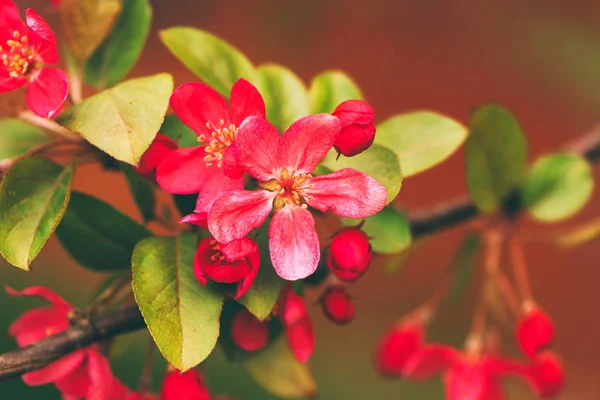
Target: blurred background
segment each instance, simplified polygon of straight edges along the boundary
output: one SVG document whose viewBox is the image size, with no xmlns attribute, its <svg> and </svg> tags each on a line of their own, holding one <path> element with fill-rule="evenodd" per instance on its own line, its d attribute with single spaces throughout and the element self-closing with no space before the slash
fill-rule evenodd
<svg viewBox="0 0 600 400">
<path fill-rule="evenodd" d="M 254 63 L 275 62 L 289 67 L 307 82 L 318 73 L 328 69 L 343 69 L 360 85 L 367 100 L 376 108 L 379 122 L 396 113 L 425 108 L 444 113 L 466 123 L 471 109 L 482 102 L 496 101 L 510 108 L 521 122 L 529 140 L 530 162 L 591 129 L 600 119 L 600 1 L 499 0 L 326 0 L 283 1 L 279 0 L 203 0 L 199 1 L 153 0 L 153 28 L 145 52 L 130 76 L 172 72 L 178 85 L 196 78 L 165 49 L 158 39 L 157 30 L 177 25 L 195 26 L 222 37 L 247 54 Z M 425 242 L 392 278 L 375 265 L 350 291 L 357 296 L 356 318 L 350 326 L 340 328 L 326 321 L 317 307 L 312 307 L 318 338 L 316 352 L 311 361 L 322 399 L 443 399 L 441 383 L 420 384 L 383 380 L 376 375 L 371 364 L 372 350 L 382 332 L 398 318 L 425 300 L 435 288 L 465 230 L 456 227 Z M 568 251 L 557 249 L 552 243 L 536 240 L 527 243 L 526 256 L 537 301 L 554 319 L 557 329 L 555 350 L 564 358 L 569 383 L 559 399 L 593 400 L 600 398 L 597 376 L 600 372 L 600 321 L 597 310 L 600 272 L 600 241 Z M 0 262 L 0 284 L 20 288 L 38 283 L 53 288 L 77 305 L 84 305 L 104 276 L 79 268 L 53 238 L 33 264 L 34 273 L 27 273 Z M 421 209 L 466 192 L 463 155 L 460 151 L 445 163 L 421 175 L 406 179 L 396 203 L 407 209 Z M 74 188 L 100 197 L 140 220 L 121 175 L 90 166 L 79 168 Z M 271 399 L 238 367 L 227 366 L 218 352 L 205 363 L 208 380 L 215 392 L 231 394 L 241 399 Z M 431 331 L 431 338 L 459 344 L 468 327 L 476 293 L 470 293 L 462 302 L 445 305 Z M 141 372 L 147 336 L 140 332 L 120 340 L 113 355 L 116 374 L 134 387 Z M 0 352 L 17 347 L 6 332 L 12 319 L 39 302 L 9 298 L 2 292 L 0 298 Z M 1 399 L 59 399 L 52 387 L 28 389 L 18 380 L 0 384 Z M 548 227 L 526 224 L 527 229 L 556 231 L 600 215 L 600 194 L 596 194 L 583 213 L 568 222 Z M 35 8 L 55 26 L 59 24 L 48 0 L 16 0 L 18 6 Z M 510 399 L 532 399 L 526 388 L 518 383 L 507 385 Z M 165 368 L 156 354 L 155 387 Z M 310 298 L 318 294 L 309 290 Z"/>
</svg>

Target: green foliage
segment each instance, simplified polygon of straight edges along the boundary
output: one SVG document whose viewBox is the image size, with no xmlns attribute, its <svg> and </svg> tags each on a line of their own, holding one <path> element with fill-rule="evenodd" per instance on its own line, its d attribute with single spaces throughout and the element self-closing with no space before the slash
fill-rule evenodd
<svg viewBox="0 0 600 400">
<path fill-rule="evenodd" d="M 147 222 L 152 220 L 156 217 L 154 211 L 156 203 L 156 197 L 152 185 L 148 180 L 136 173 L 130 165 L 122 163 L 121 168 L 123 171 L 135 202 L 142 215 L 143 220 Z"/>
<path fill-rule="evenodd" d="M 349 77 L 344 73 L 340 71 L 328 71 L 317 76 L 313 79 L 309 90 L 310 106 L 310 111 L 312 114 L 323 113 L 332 113 L 337 106 L 344 101 L 355 99 L 363 99 L 362 94 L 357 84 Z"/>
<path fill-rule="evenodd" d="M 244 367 L 247 371 L 264 389 L 273 394 L 284 398 L 313 397 L 316 393 L 316 384 L 308 364 L 302 364 L 297 361 L 291 353 L 284 337 L 281 337 L 255 357 L 248 360 L 243 363 Z"/>
<path fill-rule="evenodd" d="M 194 147 L 198 145 L 198 135 L 186 125 L 174 114 L 171 114 L 166 116 L 160 129 L 160 133 L 161 133 L 176 141 L 180 148 L 190 147 Z"/>
<path fill-rule="evenodd" d="M 479 235 L 475 233 L 469 233 L 463 238 L 453 259 L 450 265 L 450 267 L 454 274 L 453 283 L 450 289 L 450 297 L 454 299 L 459 299 L 465 292 L 473 278 L 474 278 L 477 266 L 477 255 L 482 244 Z"/>
<path fill-rule="evenodd" d="M 152 10 L 148 0 L 123 0 L 123 8 L 118 19 L 109 35 L 86 62 L 84 78 L 87 83 L 99 89 L 116 84 L 123 79 L 135 64 L 141 54 L 149 32 L 152 14 Z"/>
<path fill-rule="evenodd" d="M 410 246 L 412 239 L 409 223 L 405 215 L 391 207 L 386 207 L 376 215 L 365 218 L 362 230 L 371 238 L 370 242 L 374 251 L 379 253 L 396 254 L 406 249 Z M 346 225 L 357 225 L 362 220 L 344 218 L 343 221 Z"/>
<path fill-rule="evenodd" d="M 535 219 L 546 222 L 553 222 L 567 218 L 578 212 L 589 200 L 593 192 L 594 182 L 591 166 L 583 157 L 573 154 L 555 154 L 542 157 L 534 164 L 527 178 L 523 191 L 523 203 Z"/>
<path fill-rule="evenodd" d="M 219 335 L 219 321 L 224 297 L 207 286 L 203 286 L 196 280 L 193 270 L 193 260 L 197 245 L 195 238 L 192 234 L 183 234 L 177 237 L 154 237 L 143 240 L 135 248 L 132 260 L 133 268 L 133 288 L 135 297 L 150 332 L 163 356 L 178 369 L 184 371 L 194 367 L 201 362 L 210 354 L 216 343 Z"/>
<path fill-rule="evenodd" d="M 28 150 L 32 148 L 48 141 L 48 137 L 42 129 L 28 124 L 18 119 L 5 119 L 0 121 L 0 160 L 9 159 L 24 153 Z"/>
<path fill-rule="evenodd" d="M 571 248 L 579 246 L 598 239 L 600 236 L 600 218 L 596 218 L 575 228 L 570 231 L 558 236 L 556 239 L 559 245 L 566 248 Z"/>
<path fill-rule="evenodd" d="M 466 144 L 466 171 L 468 187 L 472 198 L 476 205 L 484 212 L 491 212 L 498 211 L 506 197 L 514 190 L 519 189 L 524 180 L 526 171 L 525 166 L 527 155 L 527 147 L 525 138 L 518 123 L 512 114 L 504 108 L 495 104 L 488 104 L 478 107 L 472 114 L 469 127 L 470 132 Z"/>
<path fill-rule="evenodd" d="M 378 125 L 374 142 L 393 150 L 399 158 L 403 176 L 408 177 L 429 169 L 441 163 L 458 150 L 467 137 L 467 129 L 460 123 L 446 116 L 430 111 L 418 111 L 394 116 Z"/>
<path fill-rule="evenodd" d="M 211 34 L 201 30 L 189 27 L 175 27 L 160 31 L 160 39 L 177 58 L 198 77 L 223 95 L 228 97 L 233 84 L 240 78 L 244 78 L 252 82 L 257 82 L 257 73 L 253 65 L 244 54 L 225 41 Z"/>
<path fill-rule="evenodd" d="M 0 252 L 8 262 L 22 269 L 29 270 L 31 263 L 56 228 L 63 216 L 69 199 L 74 169 L 73 164 L 65 168 L 44 159 L 26 158 L 13 165 L 4 178 L 0 186 Z"/>
<path fill-rule="evenodd" d="M 60 115 L 57 122 L 69 129 L 80 133 L 89 142 L 116 159 L 130 164 L 137 165 L 141 157 L 153 140 L 163 121 L 173 87 L 173 81 L 170 74 L 159 74 L 153 76 L 133 79 L 122 83 L 95 95 L 85 100 L 66 112 Z"/>
<path fill-rule="evenodd" d="M 56 231 L 57 236 L 67 251 L 82 265 L 89 268 L 102 271 L 129 269 L 133 250 L 137 243 L 151 234 L 147 229 L 136 222 L 110 205 L 94 197 L 73 191 L 69 205 L 62 221 Z"/>
<path fill-rule="evenodd" d="M 398 195 L 402 182 L 402 174 L 398 158 L 392 150 L 377 144 L 373 144 L 370 148 L 356 156 L 350 158 L 341 156 L 336 161 L 337 155 L 336 150 L 331 150 L 322 162 L 322 166 L 332 171 L 335 171 L 346 168 L 352 168 L 365 173 L 372 177 L 384 185 L 388 192 L 388 204 Z"/>
<path fill-rule="evenodd" d="M 268 64 L 259 66 L 258 71 L 260 79 L 259 84 L 260 92 L 265 101 L 267 114 L 267 118 L 276 128 L 282 132 L 286 130 L 294 121 L 309 114 L 308 105 L 308 95 L 304 84 L 300 78 L 290 70 L 284 67 L 274 64 Z"/>
</svg>

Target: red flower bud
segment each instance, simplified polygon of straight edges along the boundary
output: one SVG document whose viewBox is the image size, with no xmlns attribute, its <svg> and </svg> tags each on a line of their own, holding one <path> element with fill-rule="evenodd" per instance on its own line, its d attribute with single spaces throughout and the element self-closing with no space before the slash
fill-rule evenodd
<svg viewBox="0 0 600 400">
<path fill-rule="evenodd" d="M 519 345 L 524 354 L 529 357 L 533 357 L 539 352 L 549 347 L 552 343 L 554 335 L 554 328 L 552 320 L 544 313 L 537 308 L 532 310 L 518 323 L 516 333 Z"/>
<path fill-rule="evenodd" d="M 345 228 L 336 233 L 332 239 L 329 254 L 327 261 L 329 267 L 339 279 L 348 282 L 352 282 L 358 279 L 367 269 L 370 264 L 372 257 L 372 248 L 369 242 L 368 236 L 358 227 Z"/>
<path fill-rule="evenodd" d="M 375 367 L 382 376 L 391 377 L 398 377 L 407 362 L 424 343 L 424 332 L 423 327 L 420 322 L 413 320 L 397 323 L 382 336 L 375 351 Z"/>
<path fill-rule="evenodd" d="M 178 148 L 177 143 L 165 135 L 158 133 L 150 146 L 142 156 L 138 166 L 133 168 L 137 173 L 149 179 L 154 179 L 156 175 L 156 170 L 161 162 L 165 159 L 167 155 Z"/>
<path fill-rule="evenodd" d="M 161 396 L 161 400 L 210 400 L 210 395 L 199 372 L 192 369 L 184 373 L 174 370 L 167 373 L 162 383 Z"/>
<path fill-rule="evenodd" d="M 314 351 L 315 341 L 315 334 L 311 318 L 306 309 L 306 305 L 304 299 L 292 291 L 289 285 L 281 294 L 277 306 L 277 315 L 283 324 L 287 341 L 290 349 L 297 360 L 302 363 L 308 360 Z"/>
<path fill-rule="evenodd" d="M 235 343 L 241 348 L 250 352 L 259 350 L 263 348 L 267 345 L 269 338 L 269 332 L 268 325 L 260 321 L 245 308 L 239 311 L 234 317 L 232 321 L 231 330 L 232 337 Z"/>
<path fill-rule="evenodd" d="M 561 362 L 554 352 L 547 351 L 539 355 L 533 359 L 531 367 L 531 381 L 533 388 L 537 395 L 543 398 L 550 398 L 555 396 L 564 388 L 565 378 L 563 367 Z"/>
<path fill-rule="evenodd" d="M 334 146 L 338 152 L 348 157 L 355 156 L 370 147 L 373 143 L 376 129 L 373 122 L 375 111 L 368 103 L 360 100 L 348 100 L 338 105 L 332 114 L 340 120 L 341 124 L 341 131 L 336 140 Z"/>
<path fill-rule="evenodd" d="M 355 311 L 352 299 L 345 291 L 343 287 L 339 286 L 332 286 L 327 288 L 321 299 L 321 304 L 325 315 L 332 321 L 337 324 L 342 325 L 350 323 L 353 320 Z"/>
</svg>

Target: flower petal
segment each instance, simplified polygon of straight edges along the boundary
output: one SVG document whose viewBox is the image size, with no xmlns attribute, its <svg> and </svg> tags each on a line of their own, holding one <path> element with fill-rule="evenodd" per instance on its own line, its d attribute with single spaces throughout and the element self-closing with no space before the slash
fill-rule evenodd
<svg viewBox="0 0 600 400">
<path fill-rule="evenodd" d="M 212 131 L 221 127 L 220 121 L 224 121 L 224 126 L 228 127 L 231 123 L 230 115 L 228 107 L 221 95 L 209 86 L 205 84 L 197 82 L 193 82 L 184 84 L 175 89 L 170 99 L 170 105 L 175 113 L 181 121 L 193 130 L 196 134 L 201 135 L 201 134 L 210 135 Z M 206 123 L 211 124 L 211 128 L 207 128 Z"/>
<path fill-rule="evenodd" d="M 206 181 L 213 173 L 218 172 L 216 168 L 211 167 L 207 167 L 204 158 L 205 154 L 204 147 L 199 146 L 197 147 L 180 149 L 172 151 L 160 164 L 157 169 L 156 174 L 157 182 L 161 188 L 170 193 L 175 194 L 189 194 L 198 193 Z"/>
<path fill-rule="evenodd" d="M 86 350 L 78 350 L 65 356 L 41 369 L 27 373 L 22 376 L 23 380 L 27 385 L 34 386 L 52 383 L 63 378 L 74 371 L 84 362 L 86 355 Z"/>
<path fill-rule="evenodd" d="M 13 39 L 13 32 L 17 31 L 22 35 L 26 35 L 27 31 L 27 28 L 25 24 L 21 19 L 19 9 L 13 1 L 9 0 L 0 0 L 0 42 L 4 44 L 6 40 Z"/>
<path fill-rule="evenodd" d="M 222 192 L 233 189 L 243 189 L 244 185 L 244 181 L 241 179 L 232 179 L 226 176 L 218 169 L 213 169 L 213 171 L 204 182 L 199 192 L 194 212 L 199 213 L 208 213 L 214 202 Z"/>
<path fill-rule="evenodd" d="M 284 279 L 292 281 L 305 278 L 313 273 L 317 267 L 320 255 L 318 238 L 314 227 L 315 223 L 311 213 L 306 208 L 287 206 L 273 214 L 269 230 L 269 248 L 273 265 L 278 275 Z"/>
<path fill-rule="evenodd" d="M 260 265 L 260 252 L 256 251 L 248 255 L 247 260 L 251 268 L 250 272 L 246 275 L 244 279 L 238 282 L 237 288 L 235 293 L 234 300 L 238 300 L 240 298 L 249 290 L 253 283 L 259 271 Z"/>
<path fill-rule="evenodd" d="M 64 310 L 65 313 L 73 308 L 71 305 L 59 295 L 51 290 L 45 287 L 39 286 L 32 286 L 24 289 L 20 291 L 14 289 L 8 286 L 5 286 L 6 292 L 12 296 L 33 296 L 38 297 L 47 301 L 55 307 L 60 310 Z"/>
<path fill-rule="evenodd" d="M 278 143 L 280 136 L 275 127 L 263 119 L 256 117 L 249 117 L 241 125 L 237 131 L 235 144 L 237 156 L 237 164 L 255 178 L 261 181 L 266 181 L 279 176 L 278 171 L 282 165 L 277 164 L 277 155 Z"/>
<path fill-rule="evenodd" d="M 54 382 L 57 388 L 62 394 L 65 399 L 69 397 L 79 399 L 84 398 L 90 385 L 90 379 L 87 368 L 87 358 L 86 361 L 68 375 Z M 82 350 L 85 354 L 88 351 Z"/>
<path fill-rule="evenodd" d="M 86 400 L 108 400 L 112 391 L 112 385 L 114 380 L 108 359 L 97 350 L 94 348 L 87 348 L 87 370 L 90 380 L 90 384 L 87 391 Z"/>
<path fill-rule="evenodd" d="M 233 124 L 239 127 L 247 117 L 254 116 L 266 119 L 266 109 L 264 101 L 257 88 L 245 79 L 239 79 L 232 87 L 230 100 L 231 106 L 231 112 L 233 119 Z"/>
<path fill-rule="evenodd" d="M 273 207 L 273 200 L 277 193 L 264 190 L 247 191 L 243 190 L 230 190 L 221 194 L 214 203 L 208 215 L 208 226 L 211 233 L 219 243 L 228 243 L 234 240 L 243 238 L 253 229 L 262 225 L 267 218 Z"/>
<path fill-rule="evenodd" d="M 31 111 L 37 115 L 44 118 L 52 118 L 59 112 L 63 105 L 68 94 L 68 82 L 67 77 L 63 70 L 56 68 L 47 68 L 47 67 L 33 73 L 26 91 L 26 102 Z"/>
<path fill-rule="evenodd" d="M 138 166 L 134 166 L 133 169 L 139 174 L 149 179 L 155 179 L 156 171 L 157 168 L 160 164 L 170 153 L 178 148 L 178 146 L 176 142 L 167 136 L 160 133 L 158 133 L 149 147 L 142 156 Z"/>
<path fill-rule="evenodd" d="M 54 33 L 46 21 L 34 10 L 27 8 L 25 11 L 27 24 L 31 30 L 28 36 L 30 43 L 44 63 L 51 64 L 55 64 L 59 61 L 56 40 Z"/>
<path fill-rule="evenodd" d="M 232 261 L 241 260 L 245 258 L 251 254 L 259 251 L 258 245 L 252 240 L 246 237 L 238 240 L 235 240 L 225 244 L 220 244 L 220 250 L 228 261 Z"/>
<path fill-rule="evenodd" d="M 278 155 L 278 165 L 287 169 L 290 173 L 294 171 L 302 173 L 309 173 L 313 172 L 317 164 L 324 158 L 328 151 L 332 148 L 335 141 L 340 132 L 341 127 L 339 119 L 327 114 L 318 114 L 302 118 L 292 124 L 284 134 L 278 144 L 277 157 Z"/>
<path fill-rule="evenodd" d="M 356 218 L 362 218 L 376 214 L 385 207 L 387 200 L 387 190 L 382 184 L 364 173 L 351 169 L 343 169 L 333 173 L 313 178 L 309 181 L 311 188 L 307 189 L 306 193 L 314 198 L 307 198 L 308 205 L 324 212 L 330 210 L 343 217 Z"/>
<path fill-rule="evenodd" d="M 431 344 L 423 347 L 417 350 L 408 358 L 401 371 L 401 375 L 406 378 L 413 380 L 428 380 L 442 373 L 448 368 L 457 360 L 458 356 L 456 349 L 445 345 L 435 344 Z"/>
<path fill-rule="evenodd" d="M 197 278 L 200 282 L 207 277 L 217 282 L 224 283 L 233 283 L 242 280 L 251 270 L 250 266 L 246 260 L 240 260 L 229 262 L 223 259 L 221 261 L 217 256 L 221 256 L 219 249 L 216 245 L 215 239 L 210 237 L 202 240 L 199 245 L 194 260 L 194 268 Z"/>
<path fill-rule="evenodd" d="M 178 223 L 189 223 L 200 227 L 206 229 L 208 228 L 207 223 L 207 213 L 195 213 L 184 216 Z"/>
<path fill-rule="evenodd" d="M 223 154 L 222 164 L 222 168 L 223 174 L 231 178 L 241 178 L 244 172 L 243 168 L 238 164 L 237 157 L 237 147 L 235 143 L 228 146 Z"/>
<path fill-rule="evenodd" d="M 210 400 L 210 395 L 199 372 L 192 369 L 184 373 L 175 370 L 167 372 L 162 384 L 161 393 L 161 400 L 182 400 L 186 399 L 201 400 Z"/>
<path fill-rule="evenodd" d="M 23 77 L 24 78 L 15 78 L 9 75 L 8 69 L 4 68 L 0 68 L 0 93 L 9 92 L 18 89 L 22 87 L 27 83 L 27 79 Z"/>
<path fill-rule="evenodd" d="M 51 335 L 61 332 L 69 327 L 69 323 L 66 317 L 66 313 L 60 311 L 54 308 L 44 307 L 31 310 L 26 312 L 17 319 L 9 328 L 9 334 L 15 338 L 19 346 L 23 347 L 46 338 Z"/>
</svg>

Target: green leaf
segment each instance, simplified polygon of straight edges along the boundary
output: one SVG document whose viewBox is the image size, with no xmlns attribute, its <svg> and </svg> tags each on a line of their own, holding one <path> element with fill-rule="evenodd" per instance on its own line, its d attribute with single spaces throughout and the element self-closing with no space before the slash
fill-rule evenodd
<svg viewBox="0 0 600 400">
<path fill-rule="evenodd" d="M 160 133 L 161 133 L 176 141 L 179 147 L 181 148 L 198 146 L 198 135 L 186 125 L 174 114 L 171 114 L 166 116 L 160 129 Z"/>
<path fill-rule="evenodd" d="M 282 132 L 286 130 L 294 121 L 309 114 L 308 96 L 305 85 L 299 77 L 290 70 L 284 67 L 274 64 L 268 64 L 259 66 L 258 71 L 260 79 L 260 92 L 264 98 L 267 112 L 267 118 L 276 128 Z"/>
<path fill-rule="evenodd" d="M 148 0 L 124 0 L 123 7 L 118 19 L 109 35 L 85 63 L 85 73 L 84 77 L 86 82 L 98 89 L 113 85 L 123 79 L 135 64 L 140 56 L 149 33 L 152 11 Z"/>
<path fill-rule="evenodd" d="M 18 119 L 5 119 L 0 121 L 0 160 L 9 159 L 18 156 L 35 147 L 48 141 L 49 139 L 43 130 L 37 127 L 28 124 Z"/>
<path fill-rule="evenodd" d="M 398 195 L 402 182 L 402 174 L 398 158 L 393 151 L 381 145 L 373 144 L 369 149 L 353 157 L 349 158 L 341 156 L 338 160 L 335 150 L 331 150 L 322 162 L 323 166 L 332 171 L 336 171 L 345 168 L 352 168 L 365 173 L 378 181 L 384 185 L 388 192 L 388 204 Z"/>
<path fill-rule="evenodd" d="M 594 219 L 558 236 L 556 240 L 559 245 L 565 248 L 571 248 L 579 246 L 598 239 L 600 238 L 600 218 L 596 218 Z"/>
<path fill-rule="evenodd" d="M 398 155 L 404 177 L 412 176 L 438 165 L 458 150 L 467 137 L 467 129 L 460 123 L 446 116 L 430 111 L 418 111 L 394 116 L 378 125 L 375 137 L 375 142 L 391 149 Z"/>
<path fill-rule="evenodd" d="M 159 74 L 153 76 L 134 79 L 122 83 L 88 98 L 71 109 L 59 116 L 57 122 L 73 131 L 79 132 L 89 142 L 116 159 L 137 166 L 141 157 L 155 137 L 163 121 L 173 87 L 173 80 L 170 74 Z"/>
<path fill-rule="evenodd" d="M 469 233 L 463 238 L 453 259 L 450 265 L 450 270 L 453 271 L 454 276 L 453 281 L 449 294 L 452 299 L 457 300 L 463 295 L 475 275 L 477 264 L 477 255 L 481 245 L 481 240 L 478 234 L 474 233 Z"/>
<path fill-rule="evenodd" d="M 61 19 L 64 36 L 74 58 L 80 61 L 86 60 L 102 42 L 109 33 L 121 9 L 121 0 L 62 0 L 61 5 Z"/>
<path fill-rule="evenodd" d="M 131 262 L 131 258 L 135 245 L 143 239 L 151 235 L 149 231 L 110 205 L 94 197 L 73 191 L 70 203 L 62 222 L 58 227 L 56 231 L 57 236 L 67 251 L 82 265 L 91 269 L 103 271 L 129 269 Z"/>
<path fill-rule="evenodd" d="M 404 250 L 410 246 L 412 239 L 409 223 L 405 215 L 391 207 L 386 207 L 376 215 L 365 218 L 362 230 L 371 238 L 370 242 L 374 251 L 380 253 L 395 254 Z M 347 225 L 354 226 L 358 225 L 362 220 L 344 218 L 342 221 Z"/>
<path fill-rule="evenodd" d="M 45 159 L 27 158 L 14 164 L 6 174 L 0 186 L 0 252 L 8 262 L 22 269 L 29 270 L 31 263 L 56 228 L 63 216 L 69 199 L 74 169 L 73 165 L 64 168 Z"/>
<path fill-rule="evenodd" d="M 470 132 L 466 144 L 466 169 L 468 187 L 473 200 L 480 209 L 485 212 L 493 212 L 498 210 L 505 199 L 513 190 L 520 188 L 524 180 L 527 149 L 525 138 L 517 121 L 509 111 L 496 104 L 488 104 L 478 107 L 472 114 L 469 127 Z"/>
<path fill-rule="evenodd" d="M 362 100 L 363 98 L 361 91 L 355 82 L 343 72 L 339 71 L 329 71 L 316 76 L 312 81 L 309 92 L 310 100 L 310 110 L 311 114 L 324 113 L 332 113 L 337 106 L 344 101 L 355 99 Z"/>
<path fill-rule="evenodd" d="M 211 34 L 201 30 L 189 27 L 175 27 L 160 31 L 160 37 L 162 41 L 175 56 L 198 77 L 223 95 L 228 97 L 233 84 L 240 78 L 244 78 L 252 82 L 257 82 L 257 73 L 253 65 L 244 54 L 223 40 Z"/>
<path fill-rule="evenodd" d="M 147 222 L 152 220 L 156 217 L 154 211 L 156 203 L 155 194 L 151 183 L 134 171 L 132 167 L 122 162 L 121 167 L 123 171 L 135 202 L 140 210 L 143 220 Z"/>
<path fill-rule="evenodd" d="M 284 337 L 280 338 L 256 356 L 244 362 L 243 365 L 247 371 L 265 390 L 274 395 L 285 398 L 306 398 L 316 396 L 316 384 L 308 364 L 302 364 L 297 361 L 292 354 Z"/>
<path fill-rule="evenodd" d="M 594 183 L 591 166 L 583 157 L 573 154 L 554 154 L 542 157 L 536 161 L 530 172 L 523 189 L 523 199 L 524 205 L 536 220 L 547 222 L 553 222 L 567 218 L 578 212 L 588 201 L 593 193 Z"/>
<path fill-rule="evenodd" d="M 146 239 L 136 246 L 133 256 L 133 288 L 135 297 L 151 334 L 157 346 L 167 361 L 182 371 L 188 370 L 203 361 L 210 354 L 216 343 L 219 335 L 219 320 L 223 303 L 223 296 L 215 292 L 208 286 L 203 286 L 196 280 L 193 270 L 193 260 L 197 245 L 195 238 L 192 234 L 183 234 L 178 237 L 154 237 Z"/>
</svg>

